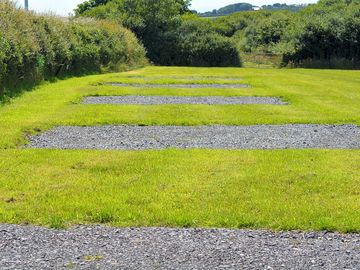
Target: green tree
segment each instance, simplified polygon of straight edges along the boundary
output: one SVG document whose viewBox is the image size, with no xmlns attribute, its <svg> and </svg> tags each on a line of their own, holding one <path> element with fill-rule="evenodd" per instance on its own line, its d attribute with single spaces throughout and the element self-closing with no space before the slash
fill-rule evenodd
<svg viewBox="0 0 360 270">
<path fill-rule="evenodd" d="M 286 38 L 290 46 L 287 46 L 288 51 L 284 51 L 284 59 L 285 63 L 292 62 L 296 64 L 320 67 L 356 67 L 360 66 L 360 51 L 359 47 L 360 41 L 360 0 L 321 0 L 318 5 L 313 5 L 301 11 L 290 27 Z"/>
<path fill-rule="evenodd" d="M 128 28 L 132 30 L 143 43 L 147 49 L 149 59 L 156 63 L 161 63 L 161 53 L 164 47 L 167 46 L 165 40 L 167 32 L 175 30 L 181 23 L 181 15 L 189 11 L 190 0 L 114 0 L 106 2 L 106 4 L 93 7 L 83 12 L 76 12 L 83 16 L 88 16 L 100 18 L 108 18 L 116 20 Z"/>
<path fill-rule="evenodd" d="M 216 28 L 212 25 L 212 21 L 195 18 L 190 18 L 184 20 L 182 24 L 173 34 L 176 41 L 173 46 L 167 49 L 173 50 L 176 52 L 171 60 L 171 64 L 175 65 L 198 66 L 240 66 L 241 63 L 239 55 L 235 45 L 230 38 L 224 36 L 216 32 Z"/>
<path fill-rule="evenodd" d="M 77 8 L 75 10 L 75 14 L 78 15 L 79 15 L 98 6 L 106 4 L 109 1 L 107 0 L 88 0 L 90 1 L 86 1 L 83 3 L 79 4 Z"/>
</svg>

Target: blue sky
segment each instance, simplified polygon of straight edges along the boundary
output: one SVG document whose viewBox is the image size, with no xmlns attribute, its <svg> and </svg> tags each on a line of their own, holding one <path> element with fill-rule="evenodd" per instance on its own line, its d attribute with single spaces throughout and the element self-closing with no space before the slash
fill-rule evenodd
<svg viewBox="0 0 360 270">
<path fill-rule="evenodd" d="M 241 2 L 247 2 L 259 6 L 267 4 L 272 4 L 278 2 L 291 4 L 312 3 L 318 2 L 315 0 L 277 0 L 279 1 L 273 0 L 218 0 L 192 0 L 192 9 L 203 12 L 204 11 L 208 11 L 222 7 L 226 5 Z M 72 10 L 80 3 L 85 1 L 83 0 L 46 0 L 48 1 L 40 0 L 29 0 L 30 8 L 39 12 L 46 12 L 51 11 L 57 14 L 62 15 L 66 15 L 72 12 Z M 23 4 L 24 0 L 18 0 L 17 2 L 21 5 Z"/>
</svg>

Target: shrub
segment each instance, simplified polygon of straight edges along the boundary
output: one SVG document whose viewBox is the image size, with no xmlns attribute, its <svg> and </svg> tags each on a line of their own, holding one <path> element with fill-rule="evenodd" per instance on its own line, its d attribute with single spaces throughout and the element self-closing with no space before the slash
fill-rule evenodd
<svg viewBox="0 0 360 270">
<path fill-rule="evenodd" d="M 223 37 L 220 32 L 229 32 L 228 25 L 213 27 L 211 22 L 200 19 L 196 16 L 189 15 L 188 8 L 190 1 L 186 0 L 118 0 L 106 1 L 105 5 L 103 1 L 91 0 L 83 4 L 76 10 L 77 15 L 116 20 L 132 30 L 144 44 L 148 52 L 148 56 L 154 63 L 162 65 L 223 66 L 239 66 L 240 62 L 238 54 L 234 45 L 227 37 Z"/>
<path fill-rule="evenodd" d="M 188 19 L 183 21 L 182 25 L 174 33 L 175 40 L 173 46 L 167 48 L 167 50 L 172 50 L 167 54 L 172 56 L 168 64 L 174 65 L 191 66 L 240 66 L 241 64 L 240 58 L 236 47 L 228 37 L 223 36 L 218 33 L 208 25 L 208 22 L 201 19 Z"/>
<path fill-rule="evenodd" d="M 341 1 L 343 0 L 333 1 L 325 0 L 302 11 L 293 23 L 289 33 L 286 38 L 290 45 L 287 51 L 283 51 L 285 63 L 307 67 L 336 68 L 360 68 L 360 2 L 356 0 L 354 1 Z"/>
<path fill-rule="evenodd" d="M 12 96 L 17 90 L 27 86 L 31 86 L 45 79 L 49 79 L 60 76 L 78 75 L 103 71 L 118 70 L 126 66 L 144 65 L 146 61 L 144 48 L 130 31 L 114 22 L 85 19 L 68 20 L 52 16 L 41 16 L 19 9 L 9 1 L 0 1 L 0 98 L 6 96 Z"/>
<path fill-rule="evenodd" d="M 282 60 L 281 66 L 295 66 L 323 68 L 360 68 L 360 0 L 322 0 L 317 4 L 306 6 L 297 13 L 285 11 L 269 11 L 265 10 L 253 12 L 243 12 L 210 21 L 218 33 L 231 38 L 242 55 L 250 53 L 255 57 L 259 55 L 278 55 Z M 245 55 L 247 61 L 253 58 Z M 279 65 L 278 60 L 273 63 Z"/>
<path fill-rule="evenodd" d="M 163 39 L 167 32 L 175 30 L 177 26 L 181 23 L 180 16 L 186 12 L 189 2 L 186 0 L 115 0 L 109 1 L 105 4 L 90 4 L 98 1 L 91 0 L 80 5 L 76 11 L 77 16 L 112 19 L 120 23 L 126 27 L 132 30 L 145 46 L 147 50 L 147 55 L 151 61 L 157 64 L 163 64 L 161 57 L 162 51 L 161 51 Z M 84 5 L 86 5 L 87 9 L 83 9 Z"/>
</svg>

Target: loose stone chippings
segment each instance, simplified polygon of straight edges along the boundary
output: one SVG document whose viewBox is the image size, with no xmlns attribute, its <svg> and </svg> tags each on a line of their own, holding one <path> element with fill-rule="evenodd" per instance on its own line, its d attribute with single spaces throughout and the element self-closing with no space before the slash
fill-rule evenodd
<svg viewBox="0 0 360 270">
<path fill-rule="evenodd" d="M 119 87 L 126 87 L 147 88 L 216 88 L 227 89 L 246 88 L 250 88 L 250 86 L 246 84 L 139 84 L 133 83 L 135 84 L 129 83 L 105 83 L 105 85 L 109 85 Z"/>
<path fill-rule="evenodd" d="M 188 80 L 223 80 L 236 81 L 243 80 L 243 78 L 241 77 L 232 77 L 212 76 L 148 76 L 135 75 L 131 76 L 120 76 L 117 78 L 128 78 L 133 79 L 131 78 L 142 79 L 149 79 L 147 80 L 156 79 L 164 79 L 168 78 L 169 79 Z"/>
<path fill-rule="evenodd" d="M 0 225 L 0 269 L 130 269 L 228 269 L 304 269 L 308 270 L 331 269 L 359 269 L 360 261 L 360 236 L 356 234 L 345 234 L 318 232 L 274 232 L 250 230 L 202 229 L 135 228 L 115 228 L 98 226 L 88 227 L 77 227 L 67 230 L 54 230 L 30 226 Z"/>
<path fill-rule="evenodd" d="M 85 127 L 65 126 L 59 127 L 39 135 L 31 137 L 28 147 L 37 148 L 72 149 L 103 149 L 132 150 L 178 148 L 238 149 L 275 149 L 298 148 L 360 149 L 360 127 L 353 125 L 305 125 L 268 125 L 246 126 L 130 126 L 126 125 Z"/>
<path fill-rule="evenodd" d="M 85 104 L 120 104 L 147 105 L 178 104 L 194 104 L 217 105 L 225 105 L 248 104 L 258 104 L 281 105 L 286 105 L 287 103 L 283 101 L 279 98 L 273 97 L 262 97 L 240 96 L 225 97 L 217 96 L 138 96 L 131 95 L 127 96 L 94 96 L 86 97 L 83 102 Z"/>
</svg>

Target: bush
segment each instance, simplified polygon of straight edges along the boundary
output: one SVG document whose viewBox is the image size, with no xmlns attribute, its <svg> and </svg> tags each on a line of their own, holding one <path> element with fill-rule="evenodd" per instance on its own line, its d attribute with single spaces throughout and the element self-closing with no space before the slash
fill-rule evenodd
<svg viewBox="0 0 360 270">
<path fill-rule="evenodd" d="M 147 50 L 147 55 L 150 60 L 157 64 L 163 64 L 161 57 L 162 51 L 161 52 L 163 39 L 167 32 L 175 30 L 181 23 L 181 15 L 185 13 L 188 7 L 188 0 L 115 0 L 109 1 L 105 4 L 91 4 L 98 1 L 91 0 L 80 5 L 76 11 L 77 16 L 98 18 L 105 19 L 110 19 L 118 22 L 132 31 L 133 31 L 145 46 Z M 88 7 L 84 10 L 84 4 Z"/>
<path fill-rule="evenodd" d="M 257 11 L 253 12 L 250 12 L 235 14 L 221 20 L 231 22 L 233 29 L 238 29 L 233 33 L 232 37 L 241 52 L 252 53 L 274 53 L 273 48 L 280 42 L 290 23 L 290 20 L 293 15 L 287 11 Z"/>
<path fill-rule="evenodd" d="M 253 54 L 254 57 L 260 55 L 278 55 L 282 60 L 281 66 L 294 66 L 324 68 L 360 68 L 360 0 L 321 0 L 318 4 L 310 5 L 296 13 L 285 11 L 270 11 L 242 12 L 211 21 L 211 28 L 215 28 L 217 32 L 232 39 L 241 54 Z M 251 61 L 251 56 L 246 58 Z M 278 64 L 277 60 L 274 64 Z"/>
<path fill-rule="evenodd" d="M 196 16 L 189 15 L 188 7 L 190 2 L 187 0 L 118 0 L 106 1 L 106 5 L 98 0 L 91 0 L 83 4 L 76 10 L 76 14 L 80 16 L 111 19 L 119 22 L 133 31 L 146 47 L 149 59 L 156 64 L 163 65 L 172 65 L 215 66 L 236 66 L 240 65 L 239 57 L 235 47 L 229 38 L 224 37 L 218 32 L 223 31 L 232 31 L 227 29 L 227 25 L 216 28 L 212 26 L 211 22 L 200 19 Z"/>
<path fill-rule="evenodd" d="M 292 46 L 289 51 L 284 51 L 284 62 L 307 67 L 350 68 L 360 67 L 360 2 L 344 1 L 321 1 L 319 5 L 313 6 L 303 11 L 300 15 L 297 21 L 293 24 L 293 28 L 290 35 L 287 39 Z"/>
<path fill-rule="evenodd" d="M 175 40 L 173 46 L 167 48 L 169 56 L 171 56 L 168 64 L 184 66 L 240 66 L 241 64 L 240 58 L 236 47 L 229 38 L 221 35 L 211 28 L 208 22 L 201 19 L 196 19 L 192 18 L 190 19 L 184 19 L 182 24 L 174 33 Z M 164 61 L 167 58 L 163 57 Z"/>
<path fill-rule="evenodd" d="M 145 65 L 146 61 L 144 49 L 132 33 L 114 22 L 91 20 L 71 20 L 63 19 L 52 16 L 40 16 L 20 9 L 8 1 L 0 1 L 0 98 L 6 96 L 12 96 L 17 90 L 27 86 L 31 86 L 43 80 L 71 75 L 77 75 L 112 70 L 116 71 L 125 66 Z"/>
</svg>

